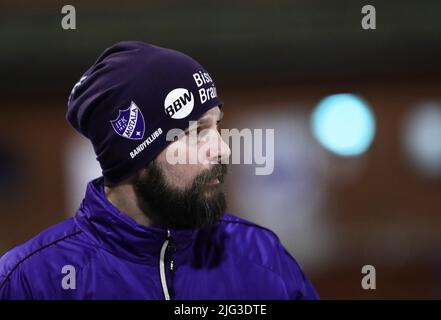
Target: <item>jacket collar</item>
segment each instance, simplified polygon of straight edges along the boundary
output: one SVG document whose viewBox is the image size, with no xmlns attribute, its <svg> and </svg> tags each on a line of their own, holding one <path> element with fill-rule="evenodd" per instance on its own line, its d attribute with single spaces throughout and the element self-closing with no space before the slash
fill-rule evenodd
<svg viewBox="0 0 441 320">
<path fill-rule="evenodd" d="M 161 248 L 167 237 L 167 228 L 147 227 L 139 224 L 130 217 L 119 210 L 109 202 L 104 193 L 104 179 L 101 177 L 88 182 L 86 194 L 76 215 L 75 219 L 82 230 L 91 235 L 97 241 L 99 246 L 116 255 L 133 260 L 141 259 L 145 260 L 158 259 Z M 196 237 L 197 230 L 193 229 L 179 230 L 169 229 L 172 242 L 173 241 L 176 247 L 176 251 L 189 247 Z"/>
</svg>

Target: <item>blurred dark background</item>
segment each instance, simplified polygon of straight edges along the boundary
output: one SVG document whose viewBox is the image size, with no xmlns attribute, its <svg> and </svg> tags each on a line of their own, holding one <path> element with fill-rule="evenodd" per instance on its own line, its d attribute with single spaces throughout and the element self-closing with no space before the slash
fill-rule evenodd
<svg viewBox="0 0 441 320">
<path fill-rule="evenodd" d="M 225 103 L 224 128 L 275 128 L 275 159 L 273 175 L 256 177 L 253 166 L 231 165 L 228 181 L 230 212 L 257 222 L 274 230 L 303 267 L 322 297 L 330 299 L 441 298 L 441 215 L 441 1 L 413 1 L 151 1 L 2 1 L 0 6 L 0 254 L 30 238 L 45 228 L 72 215 L 82 198 L 86 182 L 100 174 L 90 146 L 65 122 L 66 100 L 73 86 L 104 49 L 121 40 L 139 40 L 183 51 L 201 62 L 215 79 L 219 93 Z M 365 100 L 375 118 L 375 131 L 372 143 L 366 151 L 354 156 L 342 156 L 328 150 L 315 138 L 310 126 L 312 113 L 323 98 L 336 93 L 352 93 Z M 362 265 L 375 265 L 377 277 L 376 290 L 362 290 Z M 361 8 L 368 3 L 376 8 L 376 30 L 363 30 Z M 68 4 L 76 8 L 76 30 L 63 30 L 61 8 Z"/>
</svg>

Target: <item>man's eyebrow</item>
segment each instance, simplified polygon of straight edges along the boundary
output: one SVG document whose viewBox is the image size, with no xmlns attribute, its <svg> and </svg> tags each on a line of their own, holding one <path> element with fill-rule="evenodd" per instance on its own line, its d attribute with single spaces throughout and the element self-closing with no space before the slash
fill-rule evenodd
<svg viewBox="0 0 441 320">
<path fill-rule="evenodd" d="M 208 124 L 209 122 L 210 117 L 208 116 L 206 116 L 196 121 L 197 126 L 204 126 Z M 221 109 L 220 112 L 218 120 L 215 122 L 219 123 L 222 119 L 224 115 L 224 113 Z M 184 128 L 184 132 L 187 133 L 189 132 L 189 128 L 188 126 L 185 130 Z"/>
</svg>

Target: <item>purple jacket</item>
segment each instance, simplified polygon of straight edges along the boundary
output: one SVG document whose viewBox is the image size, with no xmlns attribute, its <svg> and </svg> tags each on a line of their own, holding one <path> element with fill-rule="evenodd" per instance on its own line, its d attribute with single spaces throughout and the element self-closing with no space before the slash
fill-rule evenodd
<svg viewBox="0 0 441 320">
<path fill-rule="evenodd" d="M 197 230 L 174 230 L 141 226 L 113 206 L 104 196 L 103 179 L 99 178 L 89 182 L 84 200 L 75 216 L 46 230 L 31 240 L 13 249 L 0 258 L 0 299 L 290 299 L 317 299 L 318 295 L 298 264 L 282 245 L 274 233 L 249 221 L 227 214 L 218 225 Z"/>
</svg>

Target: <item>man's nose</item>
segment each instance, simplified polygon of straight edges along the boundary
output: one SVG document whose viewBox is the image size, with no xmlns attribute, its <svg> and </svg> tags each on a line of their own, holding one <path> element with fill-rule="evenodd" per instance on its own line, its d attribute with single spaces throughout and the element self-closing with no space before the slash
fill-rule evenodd
<svg viewBox="0 0 441 320">
<path fill-rule="evenodd" d="M 227 144 L 226 144 L 217 130 L 215 132 L 214 138 L 213 136 L 210 142 L 212 144 L 208 150 L 209 153 L 208 156 L 209 161 L 213 163 L 220 163 L 225 160 L 229 158 L 231 154 L 231 150 Z"/>
</svg>

